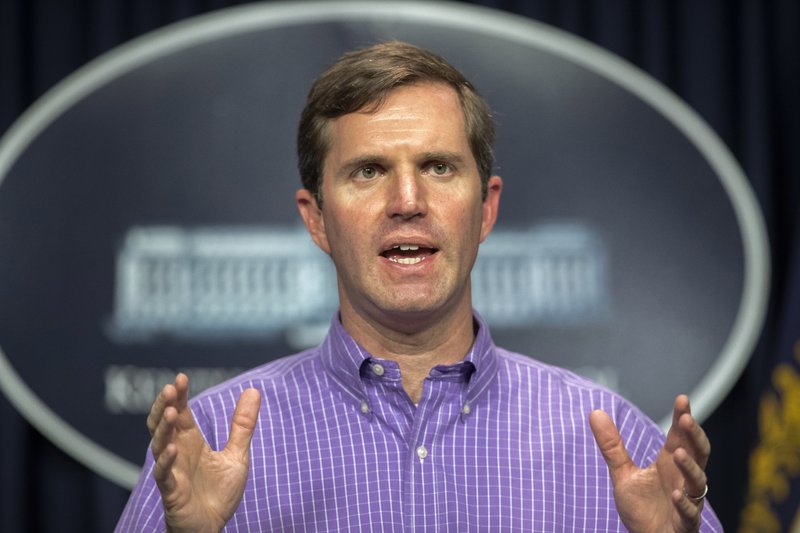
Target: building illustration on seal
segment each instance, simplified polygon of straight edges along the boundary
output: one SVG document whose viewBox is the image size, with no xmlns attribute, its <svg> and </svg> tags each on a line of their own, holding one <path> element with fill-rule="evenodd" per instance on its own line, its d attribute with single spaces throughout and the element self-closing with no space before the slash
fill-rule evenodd
<svg viewBox="0 0 800 533">
<path fill-rule="evenodd" d="M 281 334 L 298 349 L 318 343 L 337 305 L 335 272 L 329 258 L 314 246 L 303 227 L 280 226 L 183 228 L 171 226 L 137 226 L 130 228 L 117 255 L 115 297 L 111 331 L 114 338 L 124 342 L 144 342 L 162 336 L 187 339 L 267 338 Z M 472 276 L 474 305 L 489 323 L 503 328 L 524 327 L 536 324 L 579 324 L 596 320 L 609 310 L 608 259 L 602 241 L 584 225 L 576 224 L 547 224 L 523 230 L 497 229 L 481 247 Z"/>
</svg>

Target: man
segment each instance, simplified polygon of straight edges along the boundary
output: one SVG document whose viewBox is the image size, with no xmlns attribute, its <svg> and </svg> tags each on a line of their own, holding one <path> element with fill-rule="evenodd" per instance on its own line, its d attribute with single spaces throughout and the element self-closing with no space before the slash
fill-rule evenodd
<svg viewBox="0 0 800 533">
<path fill-rule="evenodd" d="M 207 531 L 332 530 L 441 531 L 722 531 L 707 504 L 704 468 L 710 449 L 705 433 L 691 416 L 686 396 L 676 398 L 672 428 L 665 439 L 656 426 L 624 399 L 576 375 L 494 346 L 487 326 L 471 307 L 470 273 L 480 244 L 489 234 L 497 218 L 502 179 L 491 174 L 493 129 L 488 107 L 460 73 L 438 56 L 404 43 L 388 42 L 345 55 L 315 82 L 302 115 L 298 137 L 299 166 L 304 188 L 295 195 L 299 211 L 314 242 L 332 257 L 337 273 L 340 308 L 321 347 L 261 366 L 202 394 L 188 404 L 188 377 L 180 375 L 158 395 L 148 419 L 153 451 L 116 529 L 125 531 Z"/>
</svg>

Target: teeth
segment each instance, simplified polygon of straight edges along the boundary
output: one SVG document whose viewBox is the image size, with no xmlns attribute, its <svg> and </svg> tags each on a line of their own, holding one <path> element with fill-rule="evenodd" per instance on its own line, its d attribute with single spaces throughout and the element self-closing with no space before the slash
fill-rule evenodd
<svg viewBox="0 0 800 533">
<path fill-rule="evenodd" d="M 394 246 L 395 249 L 399 248 L 402 251 L 415 251 L 419 249 L 419 246 L 415 245 L 411 245 L 403 244 L 404 245 L 400 245 Z"/>
<path fill-rule="evenodd" d="M 424 260 L 423 258 L 419 257 L 415 258 L 395 258 L 389 259 L 392 261 L 397 263 L 410 265 L 412 264 L 416 264 Z"/>
</svg>

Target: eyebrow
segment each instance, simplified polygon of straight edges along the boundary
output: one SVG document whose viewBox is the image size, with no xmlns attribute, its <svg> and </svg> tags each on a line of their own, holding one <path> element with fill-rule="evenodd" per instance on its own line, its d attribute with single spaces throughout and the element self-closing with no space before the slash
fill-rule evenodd
<svg viewBox="0 0 800 533">
<path fill-rule="evenodd" d="M 432 152 L 427 152 L 423 154 L 423 161 L 440 161 L 458 164 L 460 165 L 464 163 L 465 157 L 461 154 L 457 152 L 441 151 L 436 151 Z"/>
</svg>

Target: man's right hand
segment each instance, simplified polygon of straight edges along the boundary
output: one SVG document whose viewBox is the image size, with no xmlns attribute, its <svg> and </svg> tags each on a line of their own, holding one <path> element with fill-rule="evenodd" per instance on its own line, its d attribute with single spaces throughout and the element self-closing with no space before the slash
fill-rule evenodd
<svg viewBox="0 0 800 533">
<path fill-rule="evenodd" d="M 219 532 L 237 509 L 243 494 L 248 474 L 251 441 L 260 408 L 260 393 L 254 389 L 247 389 L 241 394 L 233 415 L 229 439 L 224 450 L 217 452 L 211 450 L 197 426 L 188 403 L 188 377 L 182 373 L 177 375 L 173 384 L 166 385 L 154 402 L 147 420 L 147 426 L 152 438 L 151 448 L 155 459 L 154 477 L 161 494 L 164 507 L 167 532 Z"/>
</svg>

